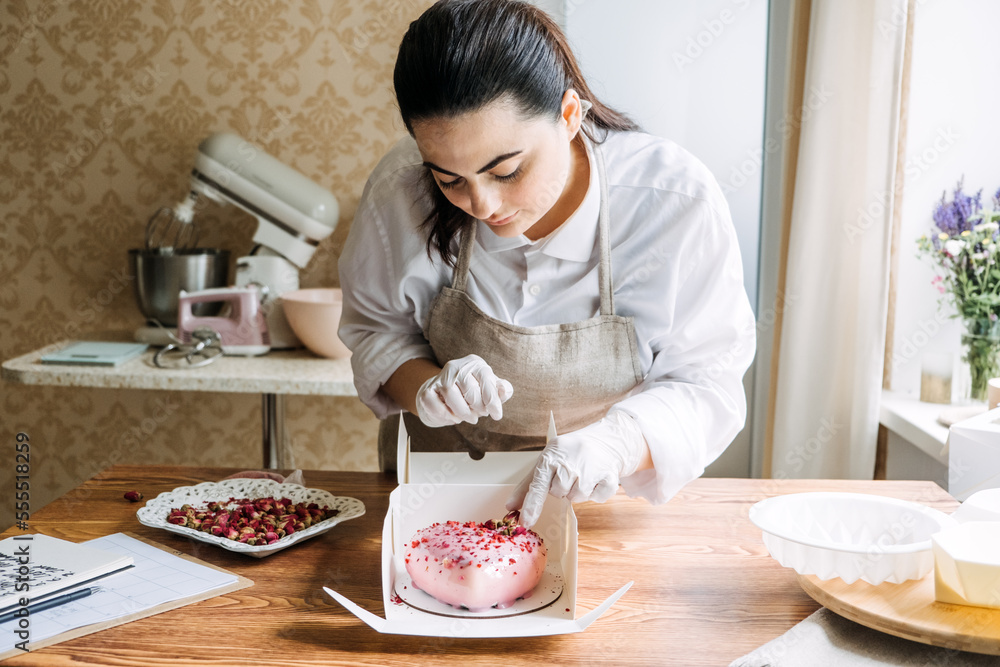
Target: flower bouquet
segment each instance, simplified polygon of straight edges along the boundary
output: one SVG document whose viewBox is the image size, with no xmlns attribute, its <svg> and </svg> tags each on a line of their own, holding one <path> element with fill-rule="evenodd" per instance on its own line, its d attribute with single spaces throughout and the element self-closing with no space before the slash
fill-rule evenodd
<svg viewBox="0 0 1000 667">
<path fill-rule="evenodd" d="M 932 261 L 937 271 L 933 282 L 945 302 L 951 302 L 958 312 L 952 317 L 961 317 L 965 328 L 962 341 L 966 353 L 963 359 L 969 366 L 971 379 L 971 399 L 986 400 L 988 379 L 1000 376 L 1000 267 L 1000 189 L 994 194 L 992 210 L 985 210 L 982 205 L 982 189 L 974 195 L 965 194 L 961 180 L 957 185 L 950 200 L 943 194 L 933 213 L 936 230 L 918 239 L 919 253 Z"/>
</svg>

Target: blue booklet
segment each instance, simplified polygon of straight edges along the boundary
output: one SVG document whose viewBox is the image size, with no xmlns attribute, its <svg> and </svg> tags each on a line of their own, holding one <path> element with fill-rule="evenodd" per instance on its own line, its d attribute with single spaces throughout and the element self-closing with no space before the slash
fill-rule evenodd
<svg viewBox="0 0 1000 667">
<path fill-rule="evenodd" d="M 79 341 L 71 344 L 63 349 L 41 356 L 41 362 L 51 364 L 69 364 L 115 366 L 142 354 L 148 347 L 146 343 L 101 342 Z"/>
</svg>

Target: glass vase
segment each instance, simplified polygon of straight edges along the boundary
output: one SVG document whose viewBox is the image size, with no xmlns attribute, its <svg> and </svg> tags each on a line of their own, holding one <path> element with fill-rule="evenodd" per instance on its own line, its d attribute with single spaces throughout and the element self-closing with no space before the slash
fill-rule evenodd
<svg viewBox="0 0 1000 667">
<path fill-rule="evenodd" d="M 964 320 L 966 330 L 961 339 L 965 352 L 963 360 L 968 366 L 970 375 L 970 399 L 977 401 L 986 401 L 989 380 L 1000 376 L 1000 320 L 985 319 Z"/>
</svg>

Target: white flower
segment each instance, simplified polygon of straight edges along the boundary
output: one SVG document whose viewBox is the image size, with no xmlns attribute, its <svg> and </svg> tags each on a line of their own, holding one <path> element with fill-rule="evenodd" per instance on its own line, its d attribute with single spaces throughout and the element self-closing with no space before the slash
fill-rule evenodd
<svg viewBox="0 0 1000 667">
<path fill-rule="evenodd" d="M 1000 226 L 997 222 L 985 222 L 974 226 L 973 230 L 977 232 L 986 231 L 992 232 L 997 230 Z"/>
<path fill-rule="evenodd" d="M 966 244 L 963 241 L 955 239 L 951 239 L 945 242 L 944 247 L 945 251 L 950 255 L 956 257 L 964 250 Z"/>
</svg>

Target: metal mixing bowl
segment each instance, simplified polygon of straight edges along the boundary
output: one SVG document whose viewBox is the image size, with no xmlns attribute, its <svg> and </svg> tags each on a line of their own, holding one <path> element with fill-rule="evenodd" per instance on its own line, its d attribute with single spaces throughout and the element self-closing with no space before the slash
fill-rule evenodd
<svg viewBox="0 0 1000 667">
<path fill-rule="evenodd" d="M 203 248 L 181 251 L 165 252 L 158 249 L 129 249 L 129 257 L 135 295 L 140 311 L 149 321 L 154 319 L 171 328 L 177 325 L 179 291 L 184 290 L 189 292 L 224 286 L 228 284 L 230 254 L 228 250 Z M 216 302 L 193 305 L 193 313 L 198 316 L 212 316 L 218 314 L 223 304 Z"/>
</svg>

